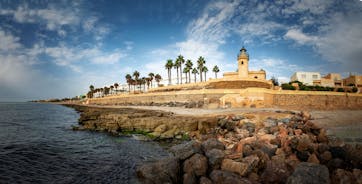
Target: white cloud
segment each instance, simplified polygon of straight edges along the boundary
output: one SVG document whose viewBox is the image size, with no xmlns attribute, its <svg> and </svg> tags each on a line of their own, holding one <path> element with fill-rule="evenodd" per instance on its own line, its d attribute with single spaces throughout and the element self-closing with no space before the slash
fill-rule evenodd
<svg viewBox="0 0 362 184">
<path fill-rule="evenodd" d="M 127 57 L 126 56 L 126 54 L 124 54 L 119 51 L 115 51 L 115 52 L 108 54 L 103 55 L 95 57 L 96 58 L 91 59 L 92 62 L 96 64 L 113 64 L 119 62 L 121 58 Z"/>
<path fill-rule="evenodd" d="M 300 44 L 313 44 L 317 39 L 316 37 L 307 35 L 300 30 L 299 29 L 295 29 L 293 28 L 288 30 L 284 37 L 287 39 L 291 39 L 295 41 Z"/>
<path fill-rule="evenodd" d="M 19 42 L 20 38 L 12 35 L 12 34 L 7 33 L 0 28 L 0 51 L 12 51 L 17 49 L 21 47 L 21 44 Z"/>
</svg>

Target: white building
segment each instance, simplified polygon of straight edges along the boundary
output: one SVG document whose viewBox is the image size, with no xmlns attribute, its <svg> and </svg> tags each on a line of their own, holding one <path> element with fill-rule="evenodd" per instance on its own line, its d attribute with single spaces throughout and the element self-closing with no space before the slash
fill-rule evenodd
<svg viewBox="0 0 362 184">
<path fill-rule="evenodd" d="M 296 72 L 291 76 L 290 80 L 293 81 L 299 81 L 307 85 L 313 85 L 313 81 L 316 80 L 320 80 L 321 78 L 321 77 L 320 73 L 316 72 Z"/>
</svg>

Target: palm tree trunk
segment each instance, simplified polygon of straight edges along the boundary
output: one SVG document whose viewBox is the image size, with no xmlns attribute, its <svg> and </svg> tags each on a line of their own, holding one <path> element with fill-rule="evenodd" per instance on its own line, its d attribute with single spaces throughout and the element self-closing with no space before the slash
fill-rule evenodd
<svg viewBox="0 0 362 184">
<path fill-rule="evenodd" d="M 194 75 L 194 81 L 196 84 L 196 72 Z"/>
<path fill-rule="evenodd" d="M 215 71 L 215 78 L 217 78 L 217 73 Z"/>
<path fill-rule="evenodd" d="M 200 82 L 202 82 L 202 73 L 203 73 L 201 69 L 200 70 Z"/>
<path fill-rule="evenodd" d="M 206 72 L 204 72 L 205 76 L 204 81 L 206 81 Z"/>
<path fill-rule="evenodd" d="M 178 68 L 176 68 L 177 72 L 177 84 L 179 84 L 179 72 Z"/>
<path fill-rule="evenodd" d="M 180 77 L 181 75 L 180 79 L 182 85 L 182 65 L 181 63 L 180 70 Z"/>
<path fill-rule="evenodd" d="M 190 72 L 191 74 L 190 70 L 188 74 L 189 76 L 189 83 L 191 83 L 191 81 Z"/>
</svg>

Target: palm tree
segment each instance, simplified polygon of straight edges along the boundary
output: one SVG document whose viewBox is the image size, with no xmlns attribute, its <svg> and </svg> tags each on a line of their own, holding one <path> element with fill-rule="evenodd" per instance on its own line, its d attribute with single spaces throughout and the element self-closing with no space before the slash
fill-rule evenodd
<svg viewBox="0 0 362 184">
<path fill-rule="evenodd" d="M 190 70 L 188 67 L 186 67 L 183 69 L 183 73 L 185 73 L 186 79 L 186 84 L 188 80 L 188 74 Z"/>
<path fill-rule="evenodd" d="M 165 67 L 168 71 L 168 75 L 169 85 L 171 85 L 171 70 L 173 66 L 173 62 L 172 59 L 168 59 L 165 65 Z"/>
<path fill-rule="evenodd" d="M 115 86 L 116 95 L 118 92 L 118 90 L 117 90 L 119 86 L 119 84 L 118 83 L 114 83 L 114 88 Z"/>
<path fill-rule="evenodd" d="M 181 55 L 180 54 L 176 60 L 177 61 L 179 61 L 180 73 L 181 83 L 182 85 L 182 72 L 183 72 L 182 68 L 182 64 L 186 63 L 185 62 L 184 57 Z"/>
<path fill-rule="evenodd" d="M 152 82 L 151 78 L 147 77 L 149 78 L 145 78 L 147 86 L 148 91 L 149 90 L 151 82 Z"/>
<path fill-rule="evenodd" d="M 92 85 L 89 86 L 90 91 L 94 91 L 94 86 Z"/>
<path fill-rule="evenodd" d="M 174 66 L 175 70 L 176 68 L 177 74 L 177 84 L 179 84 L 179 69 L 181 65 L 181 62 L 178 57 L 175 61 Z"/>
<path fill-rule="evenodd" d="M 215 73 L 215 77 L 217 80 L 217 73 L 220 71 L 217 65 L 215 65 L 212 71 Z"/>
<path fill-rule="evenodd" d="M 162 79 L 161 75 L 157 74 L 155 75 L 155 79 L 158 84 L 159 87 L 159 83 Z"/>
<path fill-rule="evenodd" d="M 203 66 L 202 71 L 202 73 L 203 71 L 205 76 L 204 81 L 206 81 L 206 73 L 208 72 L 208 68 L 205 66 Z"/>
<path fill-rule="evenodd" d="M 203 71 L 202 70 L 205 63 L 205 61 L 203 57 L 201 56 L 200 56 L 197 62 L 198 64 L 197 68 L 199 69 L 200 78 L 200 82 L 204 81 L 203 80 L 202 77 L 202 73 Z"/>
<path fill-rule="evenodd" d="M 134 70 L 133 77 L 135 78 L 135 82 L 136 84 L 135 85 L 139 84 L 140 86 L 140 80 L 139 79 L 140 73 L 136 70 L 135 72 Z"/>
<path fill-rule="evenodd" d="M 195 68 L 193 68 L 192 72 L 194 75 L 194 81 L 196 84 L 196 74 L 198 74 L 199 73 L 197 69 Z"/>
<path fill-rule="evenodd" d="M 132 81 L 130 80 L 132 80 L 132 76 L 129 74 L 128 73 L 125 77 L 126 79 L 127 84 L 128 83 L 129 88 L 129 92 L 131 92 L 130 87 Z"/>
<path fill-rule="evenodd" d="M 188 73 L 189 77 L 188 76 L 189 80 L 188 82 L 191 83 L 191 78 L 190 74 L 192 69 L 193 64 L 191 60 L 189 58 L 186 62 L 186 64 L 185 64 L 189 71 Z"/>
<path fill-rule="evenodd" d="M 89 86 L 90 92 L 88 94 L 90 95 L 86 95 L 90 98 L 93 98 L 94 88 L 94 86 L 92 85 Z"/>
<path fill-rule="evenodd" d="M 155 74 L 154 76 L 154 73 L 150 73 L 148 74 L 151 84 L 151 89 L 152 87 L 152 82 L 154 78 Z"/>
</svg>

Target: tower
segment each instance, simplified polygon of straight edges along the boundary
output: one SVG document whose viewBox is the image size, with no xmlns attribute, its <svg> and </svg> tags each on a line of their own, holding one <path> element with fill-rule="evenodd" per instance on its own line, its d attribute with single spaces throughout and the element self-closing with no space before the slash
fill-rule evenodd
<svg viewBox="0 0 362 184">
<path fill-rule="evenodd" d="M 238 77 L 241 78 L 248 78 L 249 73 L 248 68 L 249 56 L 246 49 L 243 47 L 242 47 L 238 56 Z"/>
</svg>

